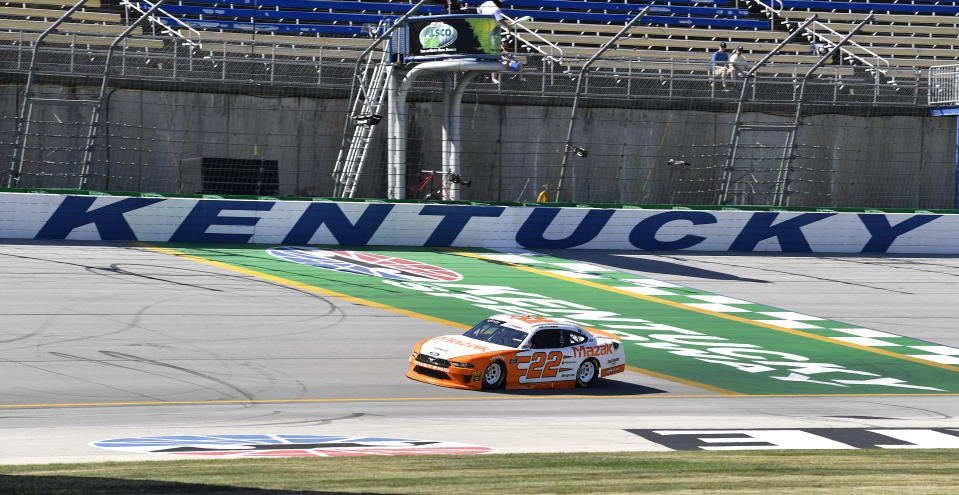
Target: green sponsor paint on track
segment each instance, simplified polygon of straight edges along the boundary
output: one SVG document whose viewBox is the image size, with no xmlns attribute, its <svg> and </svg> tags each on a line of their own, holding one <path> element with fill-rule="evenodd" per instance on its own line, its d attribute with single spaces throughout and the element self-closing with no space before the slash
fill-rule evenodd
<svg viewBox="0 0 959 495">
<path fill-rule="evenodd" d="M 266 252 L 272 246 L 156 244 L 186 254 L 399 309 L 469 326 L 492 314 L 501 312 L 532 314 L 570 319 L 586 326 L 619 334 L 623 339 L 629 365 L 687 381 L 748 395 L 849 394 L 918 394 L 959 393 L 959 367 L 950 364 L 950 348 L 908 338 L 746 302 L 601 267 L 540 255 L 510 255 L 479 249 L 449 249 L 378 247 L 329 247 L 324 249 L 360 251 L 433 265 L 461 274 L 462 280 L 447 282 L 393 280 L 319 268 L 278 258 Z"/>
</svg>

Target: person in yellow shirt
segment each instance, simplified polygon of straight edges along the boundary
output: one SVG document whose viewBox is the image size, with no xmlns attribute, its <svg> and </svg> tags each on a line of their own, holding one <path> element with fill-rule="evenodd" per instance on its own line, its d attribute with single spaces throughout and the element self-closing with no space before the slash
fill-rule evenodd
<svg viewBox="0 0 959 495">
<path fill-rule="evenodd" d="M 537 197 L 536 202 L 541 203 L 546 203 L 550 201 L 547 189 L 547 185 L 543 184 L 543 190 L 541 191 Z"/>
</svg>

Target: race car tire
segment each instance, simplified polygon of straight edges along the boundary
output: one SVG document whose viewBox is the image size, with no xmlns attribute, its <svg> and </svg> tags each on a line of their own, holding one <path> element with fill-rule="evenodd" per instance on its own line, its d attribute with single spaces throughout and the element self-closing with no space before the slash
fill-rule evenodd
<svg viewBox="0 0 959 495">
<path fill-rule="evenodd" d="M 505 367 L 501 361 L 494 361 L 487 366 L 482 375 L 482 389 L 497 389 L 502 387 L 505 382 L 506 376 L 506 372 Z"/>
<path fill-rule="evenodd" d="M 577 371 L 576 376 L 576 387 L 586 388 L 589 387 L 596 382 L 599 374 L 599 369 L 595 359 L 587 359 L 582 362 Z"/>
</svg>

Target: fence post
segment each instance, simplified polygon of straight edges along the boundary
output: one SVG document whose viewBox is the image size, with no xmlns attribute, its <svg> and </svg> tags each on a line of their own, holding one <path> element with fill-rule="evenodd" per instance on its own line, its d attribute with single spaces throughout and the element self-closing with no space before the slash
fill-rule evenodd
<svg viewBox="0 0 959 495">
<path fill-rule="evenodd" d="M 572 144 L 572 137 L 580 96 L 583 77 L 594 61 L 598 58 L 626 33 L 626 31 L 643 17 L 650 7 L 647 5 L 609 40 L 593 54 L 581 68 L 578 74 L 576 90 L 574 97 L 573 107 L 571 111 L 570 121 L 564 149 L 564 154 L 560 171 L 560 175 L 556 191 L 556 201 L 559 202 L 561 198 L 562 186 L 569 157 L 570 152 L 575 150 L 577 155 L 582 156 L 586 155 L 585 150 Z"/>
</svg>

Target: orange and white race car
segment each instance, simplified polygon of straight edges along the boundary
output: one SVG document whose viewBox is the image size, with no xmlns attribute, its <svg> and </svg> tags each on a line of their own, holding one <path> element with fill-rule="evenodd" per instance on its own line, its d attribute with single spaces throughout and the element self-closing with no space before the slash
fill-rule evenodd
<svg viewBox="0 0 959 495">
<path fill-rule="evenodd" d="M 418 342 L 409 358 L 410 368 L 406 376 L 416 380 L 449 387 L 477 390 L 481 389 L 514 388 L 520 389 L 589 387 L 600 377 L 605 377 L 625 370 L 625 354 L 619 338 L 615 335 L 597 330 L 586 330 L 572 323 L 533 316 L 497 314 L 484 320 L 462 335 L 450 335 L 435 337 Z"/>
</svg>

